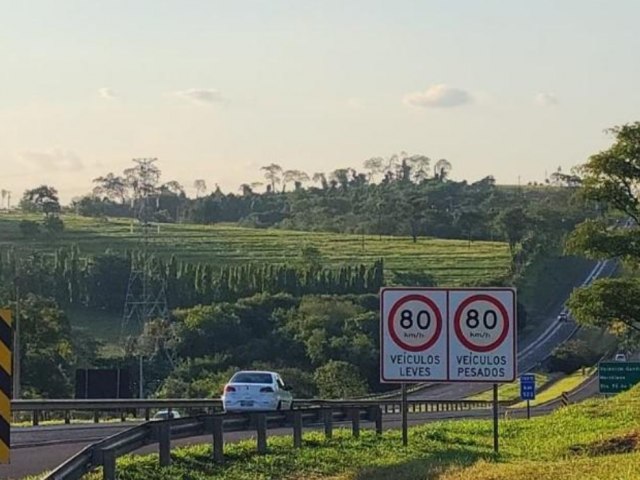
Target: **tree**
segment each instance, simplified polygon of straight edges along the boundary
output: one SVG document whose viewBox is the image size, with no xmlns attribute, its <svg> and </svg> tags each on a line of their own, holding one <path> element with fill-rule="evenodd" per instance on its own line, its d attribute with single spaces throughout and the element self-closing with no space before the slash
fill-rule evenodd
<svg viewBox="0 0 640 480">
<path fill-rule="evenodd" d="M 271 192 L 276 192 L 276 187 L 281 181 L 282 167 L 274 163 L 272 163 L 269 165 L 261 167 L 261 169 L 264 173 L 265 178 L 269 183 Z"/>
<path fill-rule="evenodd" d="M 328 183 L 325 174 L 321 172 L 317 172 L 313 174 L 312 178 L 313 182 L 320 183 L 321 186 L 323 190 L 329 189 L 328 188 Z"/>
<path fill-rule="evenodd" d="M 431 161 L 430 158 L 424 155 L 413 155 L 406 159 L 407 163 L 411 166 L 412 177 L 414 182 L 419 183 L 427 179 L 429 166 Z"/>
<path fill-rule="evenodd" d="M 38 187 L 24 192 L 21 203 L 21 207 L 25 208 L 29 211 L 41 211 L 46 216 L 57 215 L 60 211 L 60 206 L 57 189 L 46 185 L 42 185 Z"/>
<path fill-rule="evenodd" d="M 93 181 L 96 185 L 93 190 L 94 195 L 99 196 L 105 196 L 113 201 L 118 201 L 122 204 L 125 204 L 127 193 L 127 184 L 125 178 L 117 176 L 112 173 L 109 173 L 105 176 L 101 176 L 94 179 Z"/>
<path fill-rule="evenodd" d="M 20 315 L 21 329 L 21 365 L 23 388 L 35 395 L 53 398 L 63 398 L 71 395 L 71 368 L 75 358 L 75 350 L 73 344 L 70 324 L 64 313 L 54 301 L 32 294 L 27 294 L 21 301 Z"/>
<path fill-rule="evenodd" d="M 338 399 L 352 398 L 365 395 L 367 391 L 366 383 L 356 366 L 347 362 L 331 360 L 316 370 L 314 376 L 315 381 L 321 398 Z"/>
<path fill-rule="evenodd" d="M 156 194 L 158 189 L 158 185 L 161 175 L 161 170 L 154 164 L 152 160 L 143 159 L 136 162 L 136 166 L 123 170 L 127 186 L 132 189 L 135 198 L 145 197 Z"/>
<path fill-rule="evenodd" d="M 305 172 L 298 170 L 288 170 L 283 173 L 283 191 L 288 183 L 294 182 L 296 191 L 302 187 L 303 182 L 309 181 L 309 177 Z"/>
<path fill-rule="evenodd" d="M 568 307 L 578 323 L 607 329 L 611 332 L 621 337 L 631 336 L 640 340 L 640 280 L 633 278 L 618 278 L 614 279 L 598 279 L 589 286 L 575 289 L 568 302 Z"/>
<path fill-rule="evenodd" d="M 372 157 L 372 158 L 365 160 L 363 164 L 364 168 L 369 172 L 368 179 L 371 183 L 373 183 L 376 175 L 382 173 L 384 170 L 384 157 Z"/>
<path fill-rule="evenodd" d="M 193 185 L 196 191 L 196 195 L 197 199 L 199 197 L 206 192 L 207 187 L 206 183 L 204 179 L 196 179 Z"/>
<path fill-rule="evenodd" d="M 440 181 L 445 181 L 448 177 L 452 169 L 452 165 L 448 160 L 444 159 L 440 159 L 435 163 L 434 168 L 434 178 Z"/>
</svg>

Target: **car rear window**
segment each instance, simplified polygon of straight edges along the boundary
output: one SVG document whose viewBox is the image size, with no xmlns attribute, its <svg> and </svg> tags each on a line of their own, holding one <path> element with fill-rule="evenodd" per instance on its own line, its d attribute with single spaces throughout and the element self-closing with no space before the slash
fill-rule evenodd
<svg viewBox="0 0 640 480">
<path fill-rule="evenodd" d="M 272 377 L 270 374 L 262 373 L 238 373 L 232 377 L 231 381 L 237 383 L 247 383 L 268 384 L 272 384 Z"/>
</svg>

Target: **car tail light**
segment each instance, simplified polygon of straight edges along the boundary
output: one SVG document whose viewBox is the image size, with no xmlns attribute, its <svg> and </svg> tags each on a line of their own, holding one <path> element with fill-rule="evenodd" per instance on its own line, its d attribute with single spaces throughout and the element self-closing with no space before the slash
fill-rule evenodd
<svg viewBox="0 0 640 480">
<path fill-rule="evenodd" d="M 235 392 L 236 391 L 235 387 L 228 385 L 224 388 L 225 393 L 231 392 Z"/>
<path fill-rule="evenodd" d="M 272 393 L 274 392 L 273 388 L 269 387 L 264 387 L 260 389 L 261 394 L 262 393 Z"/>
</svg>

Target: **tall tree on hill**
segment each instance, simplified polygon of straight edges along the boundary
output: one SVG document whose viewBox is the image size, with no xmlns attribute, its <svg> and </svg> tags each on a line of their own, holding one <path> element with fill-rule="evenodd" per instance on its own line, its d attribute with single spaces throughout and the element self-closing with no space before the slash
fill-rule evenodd
<svg viewBox="0 0 640 480">
<path fill-rule="evenodd" d="M 105 176 L 101 176 L 94 179 L 92 183 L 96 184 L 93 190 L 94 195 L 99 196 L 105 196 L 113 201 L 118 201 L 122 204 L 125 203 L 127 192 L 127 185 L 126 181 L 123 177 L 114 175 L 113 173 L 109 173 Z"/>
<path fill-rule="evenodd" d="M 269 182 L 270 192 L 276 192 L 276 187 L 281 181 L 282 168 L 280 165 L 273 163 L 269 164 L 269 165 L 261 167 L 261 169 L 264 173 L 265 179 Z"/>
<path fill-rule="evenodd" d="M 42 185 L 39 187 L 25 191 L 21 203 L 21 207 L 25 206 L 27 210 L 33 211 L 34 209 L 43 213 L 47 217 L 56 216 L 60 211 L 60 204 L 57 190 L 53 187 Z"/>
<path fill-rule="evenodd" d="M 448 160 L 444 159 L 439 159 L 434 166 L 434 178 L 440 181 L 445 181 L 448 177 L 452 169 L 452 165 Z"/>
<path fill-rule="evenodd" d="M 204 179 L 196 179 L 193 185 L 196 191 L 196 195 L 197 199 L 199 197 L 206 192 L 207 187 L 206 183 Z"/>
</svg>

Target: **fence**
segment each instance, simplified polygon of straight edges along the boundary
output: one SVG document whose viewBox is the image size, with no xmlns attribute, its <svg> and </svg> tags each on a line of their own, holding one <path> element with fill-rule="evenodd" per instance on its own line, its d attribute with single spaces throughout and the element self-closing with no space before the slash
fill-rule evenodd
<svg viewBox="0 0 640 480">
<path fill-rule="evenodd" d="M 70 424 L 76 412 L 88 412 L 93 414 L 93 422 L 98 423 L 105 413 L 124 421 L 128 412 L 136 415 L 141 411 L 140 418 L 149 421 L 154 410 L 172 410 L 183 409 L 188 414 L 212 414 L 222 411 L 222 402 L 217 399 L 157 399 L 153 400 L 139 399 L 95 400 L 16 400 L 12 401 L 12 412 L 17 413 L 21 412 L 31 414 L 31 424 L 37 427 L 43 419 L 48 419 L 57 414 L 66 424 Z M 293 405 L 297 408 L 312 407 L 324 407 L 343 408 L 347 407 L 360 408 L 379 406 L 384 414 L 399 414 L 401 410 L 401 399 L 365 400 L 328 400 L 310 399 L 308 400 L 295 400 Z M 457 411 L 484 408 L 491 408 L 493 402 L 485 401 L 451 400 L 408 400 L 408 413 L 416 413 Z"/>
</svg>

